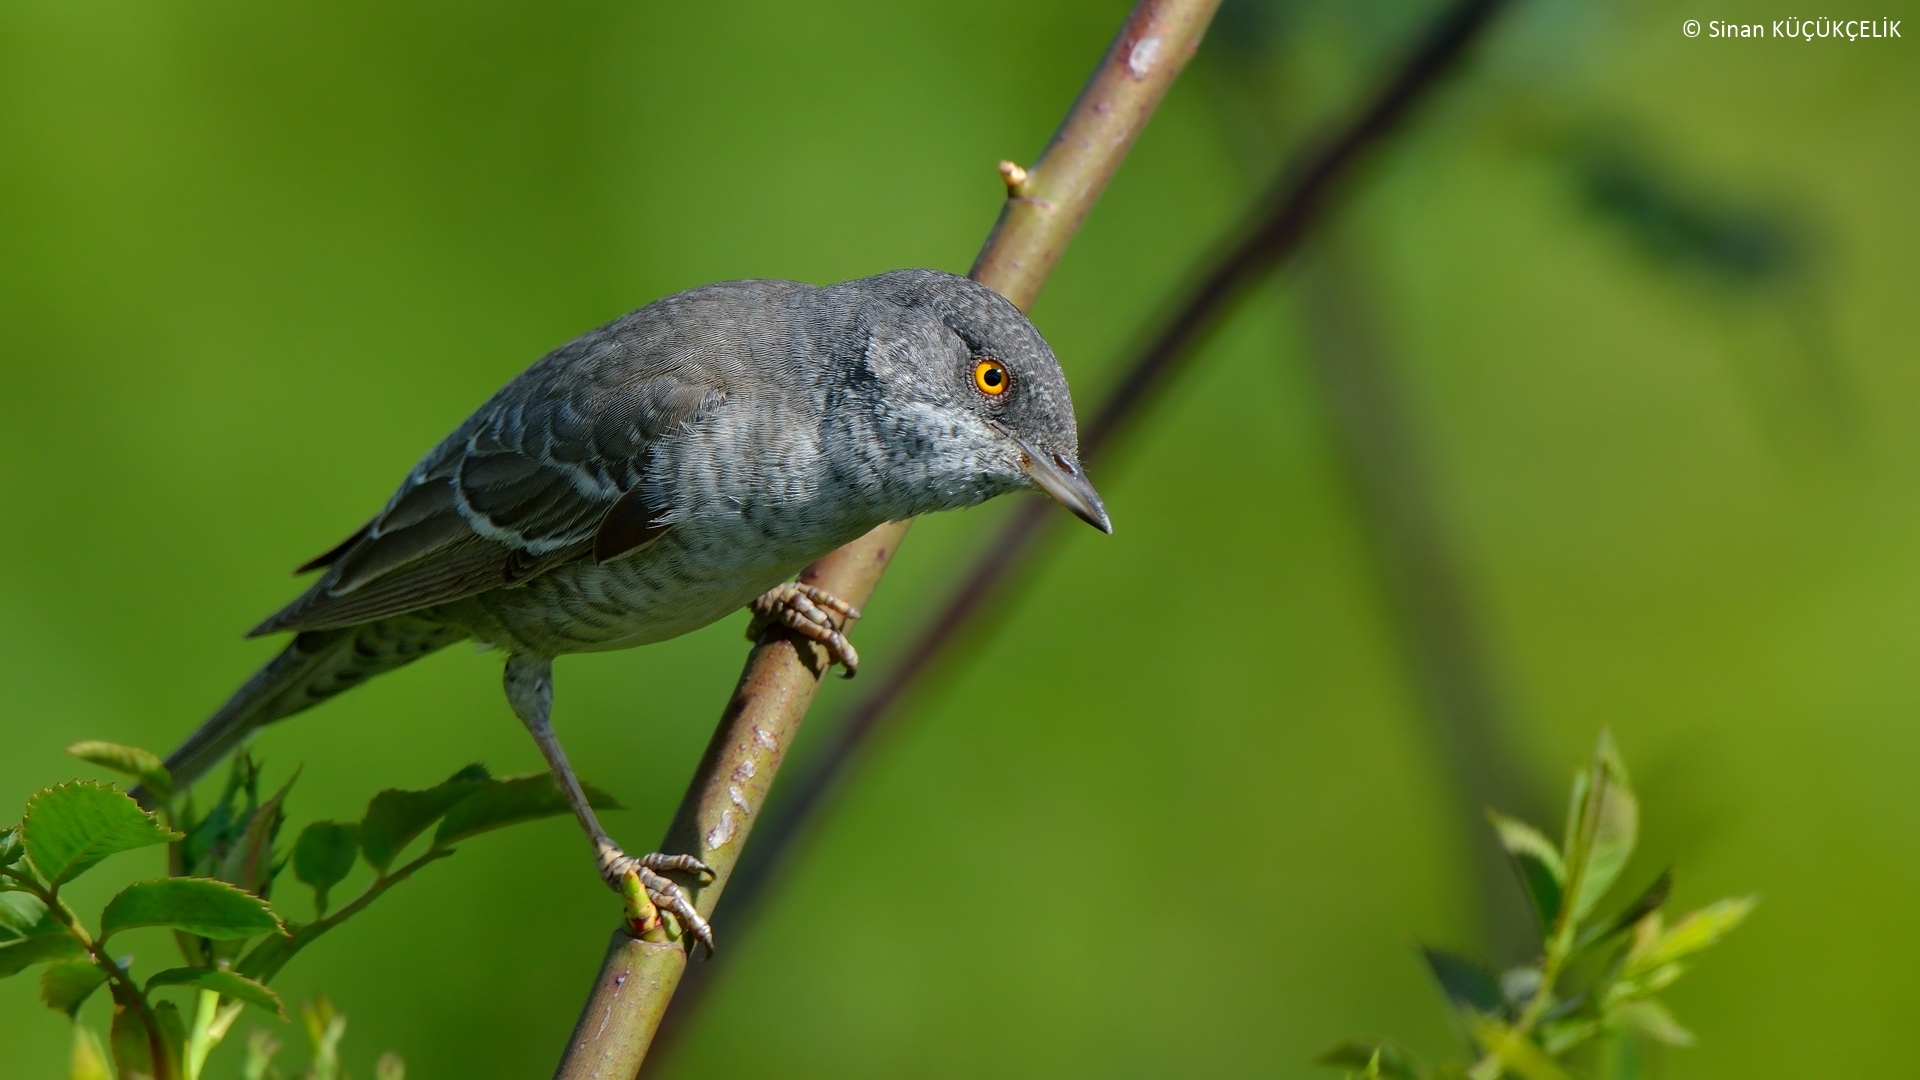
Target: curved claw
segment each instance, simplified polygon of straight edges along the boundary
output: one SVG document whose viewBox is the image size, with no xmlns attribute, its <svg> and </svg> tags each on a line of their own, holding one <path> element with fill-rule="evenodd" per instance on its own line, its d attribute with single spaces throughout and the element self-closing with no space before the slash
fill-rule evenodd
<svg viewBox="0 0 1920 1080">
<path fill-rule="evenodd" d="M 710 879 L 717 876 L 714 870 L 696 857 L 684 854 L 672 855 L 654 853 L 641 857 L 640 864 L 648 869 L 659 873 L 680 872 L 702 875 Z"/>
<path fill-rule="evenodd" d="M 777 623 L 824 647 L 828 651 L 829 663 L 841 665 L 845 679 L 855 677 L 859 664 L 858 653 L 842 631 L 842 627 L 862 616 L 858 609 L 819 587 L 800 583 L 787 583 L 776 587 L 754 600 L 749 607 L 756 617 L 748 636 L 755 637 L 768 623 Z"/>
<path fill-rule="evenodd" d="M 709 958 L 714 955 L 714 937 L 710 924 L 700 916 L 682 890 L 675 884 L 663 878 L 655 877 L 652 882 L 646 882 L 650 901 L 660 908 L 672 912 L 685 932 L 690 934 L 705 947 Z M 654 886 L 655 881 L 665 886 L 657 890 Z"/>
</svg>

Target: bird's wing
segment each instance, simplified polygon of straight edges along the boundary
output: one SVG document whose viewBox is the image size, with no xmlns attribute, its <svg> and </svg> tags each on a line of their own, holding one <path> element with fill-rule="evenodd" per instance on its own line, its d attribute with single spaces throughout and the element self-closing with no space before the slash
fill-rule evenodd
<svg viewBox="0 0 1920 1080">
<path fill-rule="evenodd" d="M 346 626 L 440 604 L 528 579 L 559 565 L 589 557 L 611 558 L 665 531 L 656 519 L 668 508 L 650 505 L 641 484 L 649 453 L 660 437 L 681 426 L 696 424 L 726 397 L 731 356 L 713 340 L 678 340 L 668 327 L 653 335 L 618 322 L 562 347 L 511 383 L 419 464 L 380 514 L 346 542 L 304 567 L 327 570 L 304 595 L 253 630 L 252 635 Z"/>
</svg>

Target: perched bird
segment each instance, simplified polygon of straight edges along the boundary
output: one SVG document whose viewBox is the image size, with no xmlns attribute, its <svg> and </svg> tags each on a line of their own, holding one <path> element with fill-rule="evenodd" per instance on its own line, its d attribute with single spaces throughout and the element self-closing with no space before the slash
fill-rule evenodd
<svg viewBox="0 0 1920 1080">
<path fill-rule="evenodd" d="M 571 341 L 518 375 L 417 464 L 381 512 L 344 542 L 299 569 L 325 571 L 304 594 L 251 632 L 297 635 L 165 762 L 182 788 L 259 727 L 307 709 L 366 680 L 468 637 L 506 654 L 505 691 L 593 844 L 601 877 L 615 887 L 634 868 L 650 896 L 711 948 L 711 931 L 665 871 L 707 872 L 693 855 L 627 856 L 602 830 L 550 725 L 552 659 L 561 654 L 625 648 L 675 638 L 742 607 L 820 643 L 851 677 L 858 656 L 841 631 L 859 613 L 827 592 L 788 581 L 802 566 L 884 522 L 970 505 L 1016 489 L 1037 487 L 1101 530 L 1112 532 L 1102 501 L 1078 465 L 1076 421 L 1065 378 L 1046 341 L 1014 305 L 972 280 L 930 270 L 902 270 L 822 288 L 777 279 L 724 282 L 669 296 Z"/>
</svg>

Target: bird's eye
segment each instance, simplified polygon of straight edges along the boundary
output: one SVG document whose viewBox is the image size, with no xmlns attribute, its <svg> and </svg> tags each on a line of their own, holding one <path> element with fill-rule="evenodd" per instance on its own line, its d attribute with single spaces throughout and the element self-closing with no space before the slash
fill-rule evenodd
<svg viewBox="0 0 1920 1080">
<path fill-rule="evenodd" d="M 976 387 L 979 391 L 991 397 L 997 397 L 1005 393 L 1010 386 L 1011 376 L 1005 365 L 997 359 L 988 358 L 980 360 L 974 370 L 974 379 Z"/>
</svg>

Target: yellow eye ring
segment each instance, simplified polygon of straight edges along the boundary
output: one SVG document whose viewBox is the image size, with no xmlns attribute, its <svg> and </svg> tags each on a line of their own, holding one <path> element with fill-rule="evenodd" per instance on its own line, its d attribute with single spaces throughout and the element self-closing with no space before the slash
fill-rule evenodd
<svg viewBox="0 0 1920 1080">
<path fill-rule="evenodd" d="M 1004 394 L 1010 386 L 1011 374 L 1004 364 L 997 359 L 987 358 L 981 360 L 974 369 L 974 380 L 976 388 L 982 393 L 992 397 L 997 397 Z"/>
</svg>

